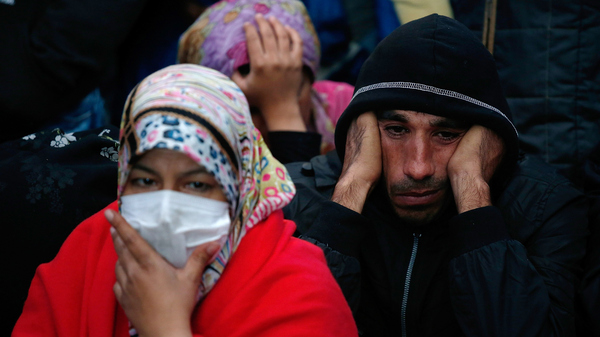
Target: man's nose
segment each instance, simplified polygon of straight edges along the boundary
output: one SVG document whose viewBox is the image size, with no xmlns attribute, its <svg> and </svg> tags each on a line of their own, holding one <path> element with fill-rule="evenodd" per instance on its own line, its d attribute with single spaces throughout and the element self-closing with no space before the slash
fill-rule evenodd
<svg viewBox="0 0 600 337">
<path fill-rule="evenodd" d="M 433 155 L 431 145 L 427 143 L 424 139 L 414 139 L 410 144 L 410 145 L 407 149 L 408 154 L 405 162 L 404 169 L 405 175 L 417 181 L 426 179 L 434 175 L 435 169 L 433 161 Z"/>
</svg>

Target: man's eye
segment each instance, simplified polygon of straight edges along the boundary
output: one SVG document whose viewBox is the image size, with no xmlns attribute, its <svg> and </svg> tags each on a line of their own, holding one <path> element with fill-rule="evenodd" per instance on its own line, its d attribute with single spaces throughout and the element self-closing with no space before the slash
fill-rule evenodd
<svg viewBox="0 0 600 337">
<path fill-rule="evenodd" d="M 449 141 L 453 140 L 459 137 L 460 135 L 460 133 L 451 132 L 447 131 L 441 131 L 443 132 L 438 132 L 438 136 L 444 140 Z"/>
<path fill-rule="evenodd" d="M 407 129 L 401 126 L 389 126 L 385 127 L 386 132 L 387 132 L 393 135 L 399 135 L 403 134 L 407 132 Z"/>
</svg>

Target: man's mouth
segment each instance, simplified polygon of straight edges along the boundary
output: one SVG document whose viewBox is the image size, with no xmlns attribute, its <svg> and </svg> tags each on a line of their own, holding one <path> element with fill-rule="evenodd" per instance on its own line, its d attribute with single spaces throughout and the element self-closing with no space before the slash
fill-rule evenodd
<svg viewBox="0 0 600 337">
<path fill-rule="evenodd" d="M 408 192 L 398 193 L 394 195 L 393 200 L 396 205 L 401 206 L 420 206 L 427 205 L 433 203 L 441 196 L 442 190 L 440 189 L 433 190 L 413 191 Z"/>
</svg>

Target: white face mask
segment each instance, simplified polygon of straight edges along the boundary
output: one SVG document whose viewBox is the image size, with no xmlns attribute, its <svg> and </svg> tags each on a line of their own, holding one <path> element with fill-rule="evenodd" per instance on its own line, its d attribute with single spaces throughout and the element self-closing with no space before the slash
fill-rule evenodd
<svg viewBox="0 0 600 337">
<path fill-rule="evenodd" d="M 219 241 L 222 245 L 226 240 L 230 225 L 229 207 L 228 203 L 207 198 L 169 190 L 162 190 L 152 192 L 140 193 L 121 197 L 121 214 L 130 225 L 137 230 L 144 239 L 159 253 L 168 261 L 177 268 L 182 268 L 195 248 L 204 243 L 211 241 Z"/>
</svg>

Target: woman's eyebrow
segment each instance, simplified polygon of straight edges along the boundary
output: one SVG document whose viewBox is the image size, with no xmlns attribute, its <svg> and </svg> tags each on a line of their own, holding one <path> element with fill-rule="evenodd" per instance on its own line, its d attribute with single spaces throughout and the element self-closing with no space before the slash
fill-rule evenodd
<svg viewBox="0 0 600 337">
<path fill-rule="evenodd" d="M 188 176 L 198 174 L 204 174 L 209 173 L 207 169 L 203 166 L 199 166 L 201 167 L 197 168 L 181 173 L 180 176 L 185 177 L 183 176 Z"/>
<path fill-rule="evenodd" d="M 140 170 L 154 175 L 158 175 L 158 173 L 154 170 L 148 167 L 138 163 L 139 164 L 134 164 L 132 168 L 132 172 L 134 170 Z"/>
</svg>

